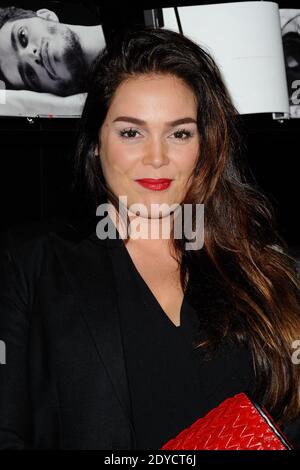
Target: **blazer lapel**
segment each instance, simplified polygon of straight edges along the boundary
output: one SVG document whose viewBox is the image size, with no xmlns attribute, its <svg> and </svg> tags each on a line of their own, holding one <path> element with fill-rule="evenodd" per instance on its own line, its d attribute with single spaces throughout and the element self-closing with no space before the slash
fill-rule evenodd
<svg viewBox="0 0 300 470">
<path fill-rule="evenodd" d="M 94 229 L 91 233 L 78 243 L 71 243 L 53 234 L 56 240 L 54 245 L 66 275 L 73 289 L 74 294 L 78 302 L 81 313 L 87 325 L 90 334 L 99 355 L 102 360 L 120 403 L 127 418 L 134 438 L 134 432 L 130 416 L 130 399 L 119 321 L 115 282 L 111 261 L 107 253 L 108 245 L 115 242 L 110 240 L 100 240 L 97 236 Z"/>
</svg>

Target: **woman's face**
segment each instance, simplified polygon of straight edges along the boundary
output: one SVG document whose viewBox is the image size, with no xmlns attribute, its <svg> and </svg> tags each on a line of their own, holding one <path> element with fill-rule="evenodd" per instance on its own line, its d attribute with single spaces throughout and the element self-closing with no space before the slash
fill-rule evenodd
<svg viewBox="0 0 300 470">
<path fill-rule="evenodd" d="M 193 170 L 199 155 L 199 144 L 200 138 L 196 123 L 197 115 L 197 104 L 195 96 L 191 89 L 183 81 L 172 75 L 150 74 L 124 80 L 116 90 L 105 120 L 99 132 L 99 143 L 95 150 L 95 155 L 99 153 L 104 176 L 113 193 L 118 197 L 127 196 L 127 208 L 137 203 L 145 206 L 149 217 L 155 217 L 155 211 L 151 210 L 152 204 L 166 204 L 170 206 L 181 203 L 192 179 Z M 162 190 L 158 190 L 140 185 L 136 180 L 145 178 L 158 179 L 164 178 L 173 180 L 169 187 Z M 182 119 L 186 122 L 174 124 L 174 121 Z M 143 216 L 144 211 L 140 211 L 138 215 Z"/>
</svg>

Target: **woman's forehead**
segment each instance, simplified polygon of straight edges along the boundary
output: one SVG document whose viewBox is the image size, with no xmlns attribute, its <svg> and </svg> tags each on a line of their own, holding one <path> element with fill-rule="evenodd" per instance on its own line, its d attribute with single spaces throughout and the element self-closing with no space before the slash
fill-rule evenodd
<svg viewBox="0 0 300 470">
<path fill-rule="evenodd" d="M 116 91 L 110 105 L 109 110 L 110 114 L 122 114 L 126 115 L 131 114 L 141 119 L 147 115 L 149 120 L 153 114 L 157 117 L 158 114 L 162 116 L 162 120 L 168 121 L 174 119 L 174 114 L 182 116 L 186 112 L 196 112 L 197 104 L 196 98 L 192 90 L 176 77 L 171 76 L 160 76 L 153 79 L 149 77 L 141 79 L 132 79 L 121 84 Z"/>
</svg>

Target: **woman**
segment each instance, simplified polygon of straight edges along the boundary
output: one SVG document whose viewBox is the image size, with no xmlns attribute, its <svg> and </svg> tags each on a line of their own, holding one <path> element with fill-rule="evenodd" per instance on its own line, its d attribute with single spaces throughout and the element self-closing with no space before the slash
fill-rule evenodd
<svg viewBox="0 0 300 470">
<path fill-rule="evenodd" d="M 299 288 L 294 261 L 286 254 L 274 227 L 272 210 L 262 194 L 249 184 L 242 166 L 242 148 L 236 112 L 215 63 L 207 53 L 189 39 L 169 30 L 147 29 L 129 32 L 104 49 L 93 65 L 88 86 L 88 94 L 80 124 L 74 172 L 89 186 L 98 219 L 84 230 L 71 226 L 63 232 L 44 235 L 7 249 L 1 292 L 1 335 L 7 346 L 7 364 L 1 368 L 0 448 L 127 449 L 157 449 L 229 396 L 245 390 L 267 408 L 294 444 L 299 443 L 299 366 L 292 358 L 296 340 L 300 339 Z M 203 241 L 198 225 L 203 205 L 205 209 Z M 199 236 L 200 245 L 189 245 L 191 229 Z M 176 237 L 175 229 L 186 226 L 181 237 Z M 185 207 L 194 208 L 185 217 Z M 154 204 L 163 204 L 161 213 Z"/>
</svg>

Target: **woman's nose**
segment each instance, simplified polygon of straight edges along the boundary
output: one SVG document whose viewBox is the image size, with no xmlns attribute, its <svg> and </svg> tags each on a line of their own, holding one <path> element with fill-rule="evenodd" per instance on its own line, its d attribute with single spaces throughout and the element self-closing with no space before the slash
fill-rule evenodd
<svg viewBox="0 0 300 470">
<path fill-rule="evenodd" d="M 169 161 L 169 157 L 168 159 L 166 144 L 159 139 L 156 140 L 151 142 L 148 146 L 145 152 L 145 154 L 143 160 L 144 164 L 149 164 L 158 167 L 162 165 L 166 165 Z"/>
</svg>

